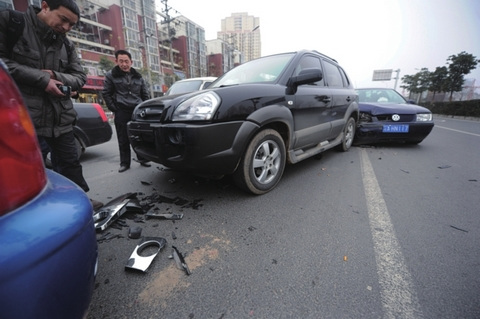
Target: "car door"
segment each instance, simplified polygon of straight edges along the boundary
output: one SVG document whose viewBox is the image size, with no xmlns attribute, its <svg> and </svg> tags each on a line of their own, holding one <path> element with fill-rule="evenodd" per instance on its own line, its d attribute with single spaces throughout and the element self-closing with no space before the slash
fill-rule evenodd
<svg viewBox="0 0 480 319">
<path fill-rule="evenodd" d="M 295 136 L 294 149 L 298 149 L 307 148 L 318 144 L 327 139 L 331 130 L 331 125 L 325 112 L 330 104 L 332 97 L 329 88 L 325 86 L 324 79 L 317 82 L 298 86 L 297 90 L 293 97 L 293 104 L 290 109 L 293 115 Z M 297 76 L 301 70 L 307 68 L 318 68 L 322 71 L 322 66 L 319 57 L 312 55 L 305 55 L 300 60 L 292 75 Z"/>
<path fill-rule="evenodd" d="M 349 80 L 342 68 L 331 62 L 323 59 L 324 73 L 324 77 L 326 84 L 330 90 L 332 95 L 332 100 L 327 107 L 325 117 L 326 115 L 333 126 L 329 135 L 329 139 L 335 139 L 342 131 L 345 125 L 345 114 L 349 106 L 355 99 L 355 92 L 350 86 Z"/>
</svg>

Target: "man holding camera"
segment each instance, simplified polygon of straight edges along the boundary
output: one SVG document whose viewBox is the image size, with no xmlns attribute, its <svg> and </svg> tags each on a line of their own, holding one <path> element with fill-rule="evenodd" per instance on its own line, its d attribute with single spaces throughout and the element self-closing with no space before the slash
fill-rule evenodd
<svg viewBox="0 0 480 319">
<path fill-rule="evenodd" d="M 41 2 L 41 7 L 29 6 L 27 12 L 14 19 L 10 18 L 15 12 L 5 11 L 0 12 L 0 56 L 7 65 L 12 76 L 20 90 L 35 127 L 39 140 L 48 144 L 55 159 L 55 170 L 77 184 L 86 192 L 90 190 L 83 176 L 82 167 L 78 158 L 73 131 L 73 124 L 76 119 L 76 115 L 70 95 L 79 90 L 86 83 L 86 76 L 73 44 L 65 35 L 79 21 L 80 15 L 79 9 L 74 0 L 46 0 Z M 101 208 L 102 203 L 92 200 L 93 209 Z M 20 30 L 18 37 L 12 40 L 11 35 L 16 30 Z"/>
</svg>

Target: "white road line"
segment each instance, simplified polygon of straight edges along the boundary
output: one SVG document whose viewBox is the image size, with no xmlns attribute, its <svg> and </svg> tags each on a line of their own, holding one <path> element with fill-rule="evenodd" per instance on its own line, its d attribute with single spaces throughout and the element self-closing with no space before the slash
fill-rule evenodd
<svg viewBox="0 0 480 319">
<path fill-rule="evenodd" d="M 367 153 L 366 149 L 361 149 L 361 164 L 368 211 L 369 221 L 373 239 L 377 269 L 381 291 L 382 302 L 385 313 L 384 318 L 422 318 L 423 314 L 421 310 L 411 276 L 409 272 L 392 224 L 387 207 Z"/>
<path fill-rule="evenodd" d="M 480 134 L 477 134 L 463 131 L 449 128 L 441 126 L 435 125 L 435 127 L 444 129 L 452 131 L 461 133 L 475 136 L 480 137 Z"/>
</svg>

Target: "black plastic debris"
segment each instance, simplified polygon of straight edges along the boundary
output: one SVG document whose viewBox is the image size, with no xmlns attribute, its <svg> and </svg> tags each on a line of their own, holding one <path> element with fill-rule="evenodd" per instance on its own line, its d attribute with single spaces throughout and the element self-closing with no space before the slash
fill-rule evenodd
<svg viewBox="0 0 480 319">
<path fill-rule="evenodd" d="M 128 237 L 132 239 L 137 239 L 141 237 L 142 229 L 142 228 L 141 228 L 137 226 L 133 227 L 130 227 Z"/>
<path fill-rule="evenodd" d="M 184 271 L 188 275 L 192 274 L 191 273 L 185 261 L 183 256 L 178 250 L 175 246 L 172 246 L 172 256 L 176 263 L 178 268 Z"/>
<path fill-rule="evenodd" d="M 450 227 L 456 230 L 462 231 L 463 232 L 468 233 L 468 231 L 457 227 L 452 225 L 450 225 Z"/>
<path fill-rule="evenodd" d="M 161 250 L 167 243 L 166 239 L 161 237 L 146 237 L 141 240 L 132 253 L 125 266 L 126 269 L 132 269 L 139 270 L 145 273 L 149 267 L 154 259 Z M 147 256 L 143 256 L 143 252 L 147 249 L 152 247 L 156 247 L 156 250 L 151 254 Z"/>
<path fill-rule="evenodd" d="M 443 166 L 438 166 L 439 169 L 446 169 L 452 167 L 449 165 L 441 165 Z"/>
<path fill-rule="evenodd" d="M 183 218 L 183 214 L 164 213 L 160 213 L 160 212 L 153 210 L 151 210 L 145 214 L 146 217 L 151 218 L 161 219 L 172 220 L 179 220 Z"/>
</svg>

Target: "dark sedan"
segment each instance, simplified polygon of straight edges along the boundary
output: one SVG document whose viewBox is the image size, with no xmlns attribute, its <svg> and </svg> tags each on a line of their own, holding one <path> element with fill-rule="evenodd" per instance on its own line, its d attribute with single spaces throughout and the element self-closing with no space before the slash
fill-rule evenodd
<svg viewBox="0 0 480 319">
<path fill-rule="evenodd" d="M 359 102 L 360 116 L 356 131 L 354 143 L 358 145 L 388 142 L 401 142 L 411 144 L 417 144 L 423 141 L 430 133 L 434 125 L 432 113 L 426 108 L 407 102 L 405 98 L 393 89 L 383 88 L 363 88 L 357 90 L 359 97 Z"/>
<path fill-rule="evenodd" d="M 112 138 L 112 129 L 107 117 L 101 105 L 94 103 L 74 103 L 74 107 L 77 113 L 77 119 L 74 128 L 74 134 L 76 139 L 77 147 L 79 156 L 85 152 L 85 148 L 107 142 Z"/>
<path fill-rule="evenodd" d="M 74 128 L 75 143 L 77 150 L 77 154 L 79 158 L 85 152 L 86 148 L 108 142 L 112 136 L 112 129 L 107 117 L 101 105 L 94 103 L 74 103 L 74 108 L 77 112 L 77 116 Z M 52 166 L 50 150 L 46 142 L 40 141 L 43 155 L 44 154 L 46 166 L 51 168 Z"/>
</svg>

